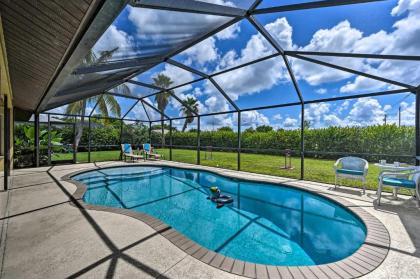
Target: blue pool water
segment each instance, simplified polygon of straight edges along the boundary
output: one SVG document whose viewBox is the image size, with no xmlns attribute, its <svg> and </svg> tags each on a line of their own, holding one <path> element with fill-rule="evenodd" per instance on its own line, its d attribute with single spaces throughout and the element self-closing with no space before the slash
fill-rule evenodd
<svg viewBox="0 0 420 279">
<path fill-rule="evenodd" d="M 83 182 L 88 188 L 83 198 L 86 203 L 112 207 L 123 208 L 146 213 L 161 220 L 204 247 L 235 259 L 269 265 L 311 265 L 329 263 L 345 258 L 357 250 L 366 238 L 366 228 L 359 218 L 341 206 L 317 195 L 288 187 L 265 183 L 258 183 L 224 177 L 210 172 L 164 167 L 146 167 L 134 166 L 103 169 L 88 172 L 74 176 L 73 179 Z M 209 194 L 209 186 L 218 186 L 223 193 L 233 197 L 235 202 L 219 209 L 206 198 Z"/>
</svg>

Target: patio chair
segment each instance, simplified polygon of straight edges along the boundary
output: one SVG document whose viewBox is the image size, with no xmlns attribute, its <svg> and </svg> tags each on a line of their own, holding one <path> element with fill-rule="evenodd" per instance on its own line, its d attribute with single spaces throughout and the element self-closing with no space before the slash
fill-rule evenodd
<svg viewBox="0 0 420 279">
<path fill-rule="evenodd" d="M 403 172 L 385 172 L 381 173 L 379 177 L 378 198 L 378 205 L 380 205 L 381 196 L 383 188 L 383 186 L 387 186 L 395 188 L 398 190 L 400 188 L 404 188 L 409 189 L 412 193 L 415 192 L 417 200 L 420 201 L 419 189 L 420 177 L 420 169 L 416 170 L 402 173 Z"/>
<path fill-rule="evenodd" d="M 139 154 L 138 155 L 134 154 L 132 148 L 131 144 L 125 143 L 123 144 L 121 144 L 122 153 L 124 157 L 124 161 L 126 161 L 127 157 L 131 158 L 132 161 L 140 159 L 145 159 L 145 157 L 143 155 Z"/>
<path fill-rule="evenodd" d="M 153 147 L 150 143 L 146 143 L 144 144 L 143 145 L 143 149 L 146 155 L 146 158 L 149 158 L 160 159 L 164 157 L 161 154 L 155 153 L 154 152 Z"/>
<path fill-rule="evenodd" d="M 366 186 L 366 178 L 368 171 L 368 162 L 364 159 L 350 156 L 348 157 L 339 158 L 334 165 L 335 177 L 335 188 L 337 187 L 337 183 L 340 178 L 344 178 L 362 181 L 363 185 L 363 194 L 365 194 Z"/>
</svg>

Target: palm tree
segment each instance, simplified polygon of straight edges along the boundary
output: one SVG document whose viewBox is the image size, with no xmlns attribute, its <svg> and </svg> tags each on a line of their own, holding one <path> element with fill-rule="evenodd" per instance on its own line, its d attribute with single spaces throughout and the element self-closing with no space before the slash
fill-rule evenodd
<svg viewBox="0 0 420 279">
<path fill-rule="evenodd" d="M 159 112 L 164 112 L 169 102 L 169 97 L 170 99 L 171 94 L 173 94 L 173 90 L 165 90 L 168 89 L 173 83 L 173 82 L 170 77 L 167 76 L 163 74 L 159 74 L 155 77 L 153 77 L 153 83 L 155 86 L 163 89 L 163 92 L 156 95 L 155 96 L 155 100 L 157 104 Z M 163 132 L 162 133 L 162 146 L 166 145 L 165 144 L 165 136 Z M 163 128 L 163 123 L 164 117 L 162 113 L 161 114 L 161 124 Z"/>
<path fill-rule="evenodd" d="M 111 113 L 119 117 L 121 116 L 121 108 L 118 102 L 114 96 L 110 95 L 105 95 L 101 94 L 90 98 L 89 100 L 97 104 L 97 108 L 102 116 L 109 117 L 110 113 Z M 66 108 L 66 114 L 82 115 L 81 116 L 80 122 L 76 122 L 75 147 L 76 151 L 83 133 L 83 128 L 85 120 L 86 109 L 88 104 L 87 99 L 83 99 L 69 104 Z M 82 61 L 82 65 L 88 66 L 89 65 L 106 62 L 107 60 L 111 59 L 113 55 L 118 49 L 118 47 L 110 50 L 105 51 L 101 51 L 99 58 L 91 49 Z M 113 89 L 124 95 L 130 95 L 130 91 L 129 87 L 124 84 L 122 84 Z"/>
<path fill-rule="evenodd" d="M 155 101 L 157 102 L 158 108 L 159 111 L 164 112 L 165 109 L 169 102 L 169 98 L 173 90 L 164 90 L 169 88 L 173 83 L 173 82 L 170 77 L 167 76 L 163 74 L 158 74 L 157 76 L 153 78 L 153 84 L 158 87 L 163 89 L 164 91 L 163 92 L 156 95 L 155 96 Z M 163 116 L 161 113 L 161 120 L 163 120 Z"/>
<path fill-rule="evenodd" d="M 192 97 L 188 97 L 188 98 L 184 100 L 184 102 L 186 105 L 181 109 L 184 115 L 185 117 L 186 115 L 185 121 L 182 130 L 183 133 L 186 129 L 188 124 L 192 123 L 194 119 L 193 114 L 194 111 L 197 115 L 199 110 L 198 105 L 197 99 L 196 99 Z M 186 106 L 187 106 L 191 109 L 188 109 Z"/>
</svg>

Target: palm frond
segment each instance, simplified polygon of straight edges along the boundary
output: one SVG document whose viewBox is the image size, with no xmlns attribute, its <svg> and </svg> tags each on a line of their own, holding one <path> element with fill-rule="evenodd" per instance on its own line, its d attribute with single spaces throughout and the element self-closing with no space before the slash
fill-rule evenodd
<svg viewBox="0 0 420 279">
<path fill-rule="evenodd" d="M 65 114 L 81 115 L 84 114 L 84 110 L 86 105 L 86 100 L 80 100 L 67 105 L 65 112 Z"/>
<path fill-rule="evenodd" d="M 100 52 L 100 56 L 96 61 L 96 63 L 101 63 L 107 61 L 112 58 L 112 57 L 114 54 L 119 48 L 120 47 L 115 47 L 114 49 L 103 51 Z"/>
<path fill-rule="evenodd" d="M 157 76 L 153 77 L 153 84 L 158 87 L 166 89 L 170 87 L 173 83 L 173 82 L 170 77 L 167 76 L 163 74 L 158 74 Z"/>
<path fill-rule="evenodd" d="M 157 103 L 158 109 L 159 111 L 164 112 L 169 102 L 169 98 L 173 92 L 172 90 L 170 91 L 165 91 L 159 94 L 155 95 L 155 102 Z M 167 76 L 163 74 L 158 74 L 157 76 L 153 77 L 153 84 L 158 87 L 166 89 L 170 87 L 173 83 L 173 82 L 170 77 Z M 161 113 L 161 119 L 165 118 L 164 117 Z"/>
<path fill-rule="evenodd" d="M 183 130 L 185 130 L 188 124 L 190 124 L 194 121 L 194 117 L 193 113 L 194 111 L 197 115 L 199 110 L 198 105 L 198 100 L 192 97 L 188 97 L 183 101 L 185 105 L 185 106 L 182 107 L 181 110 L 184 115 L 185 116 L 186 116 L 184 125 Z M 187 107 L 188 105 L 188 109 Z"/>
<path fill-rule="evenodd" d="M 181 110 L 185 116 L 190 117 L 193 115 L 192 111 L 193 111 L 198 114 L 198 109 L 199 111 L 198 104 L 198 100 L 192 97 L 188 97 L 184 100 L 183 101 L 185 105 L 186 105 L 181 108 Z M 186 106 L 187 106 L 191 109 L 188 109 Z"/>
<path fill-rule="evenodd" d="M 163 112 L 166 108 L 167 104 L 168 106 L 170 94 L 167 92 L 163 92 L 156 95 L 155 96 L 155 100 L 158 106 L 158 109 Z"/>
<path fill-rule="evenodd" d="M 117 100 L 114 96 L 110 95 L 104 95 L 104 99 L 108 110 L 110 112 L 115 116 L 120 117 L 121 115 L 121 108 Z"/>
<path fill-rule="evenodd" d="M 109 114 L 107 105 L 105 100 L 103 99 L 105 98 L 100 98 L 98 102 L 97 108 L 101 116 L 108 117 L 109 117 Z"/>
<path fill-rule="evenodd" d="M 97 59 L 97 58 L 93 50 L 91 48 L 88 53 L 82 61 L 82 64 L 87 65 L 91 65 L 95 63 L 96 63 Z"/>
<path fill-rule="evenodd" d="M 131 92 L 130 87 L 125 84 L 121 84 L 119 85 L 114 88 L 113 89 L 114 92 L 119 94 L 124 95 L 130 96 L 131 94 Z"/>
</svg>

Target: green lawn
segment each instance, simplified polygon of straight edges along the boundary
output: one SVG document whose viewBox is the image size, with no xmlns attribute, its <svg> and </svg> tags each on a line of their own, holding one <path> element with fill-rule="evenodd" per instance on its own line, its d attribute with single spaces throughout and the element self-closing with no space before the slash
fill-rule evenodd
<svg viewBox="0 0 420 279">
<path fill-rule="evenodd" d="M 292 170 L 286 170 L 281 168 L 284 164 L 284 157 L 276 155 L 251 154 L 241 153 L 241 170 L 251 172 L 285 177 L 296 178 L 300 178 L 300 158 L 296 157 L 292 158 Z M 330 160 L 307 158 L 304 160 L 305 166 L 305 180 L 329 183 L 334 184 L 333 166 L 336 160 Z M 205 151 L 201 151 L 200 156 L 202 166 L 203 165 L 231 169 L 237 169 L 237 154 L 232 152 L 212 152 L 212 159 Z M 197 154 L 196 150 L 176 149 L 172 149 L 172 160 L 176 161 L 194 164 L 196 163 Z M 119 160 L 120 151 L 93 151 L 91 154 L 91 162 L 96 161 Z M 367 185 L 367 189 L 376 189 L 378 184 L 379 168 L 375 166 L 372 162 L 369 166 Z M 52 160 L 67 160 L 72 158 L 72 154 L 53 154 Z M 77 154 L 77 162 L 88 162 L 88 152 L 81 152 Z M 357 187 L 361 187 L 361 182 L 357 181 L 346 180 L 342 182 L 346 186 Z M 163 154 L 165 159 L 169 160 L 169 149 L 156 149 L 158 153 Z"/>
<path fill-rule="evenodd" d="M 119 160 L 120 156 L 120 151 L 92 151 L 91 154 L 91 160 L 92 162 L 97 161 Z M 52 162 L 53 161 L 66 160 L 70 160 L 73 158 L 73 154 L 69 153 L 53 153 L 51 157 Z M 78 163 L 88 162 L 88 152 L 78 152 L 76 158 Z"/>
</svg>

